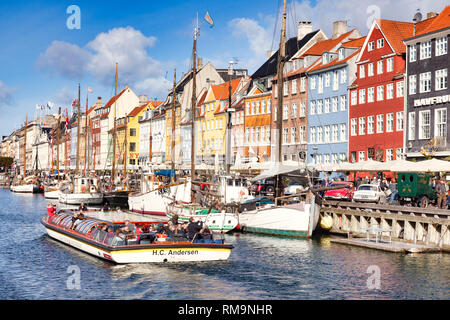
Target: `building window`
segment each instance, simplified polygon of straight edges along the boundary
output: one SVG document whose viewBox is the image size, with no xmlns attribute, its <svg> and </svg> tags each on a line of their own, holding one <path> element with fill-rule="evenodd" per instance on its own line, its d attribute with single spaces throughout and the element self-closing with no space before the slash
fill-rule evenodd
<svg viewBox="0 0 450 320">
<path fill-rule="evenodd" d="M 323 141 L 323 129 L 322 127 L 318 127 L 317 130 L 317 141 L 318 143 L 322 143 Z"/>
<path fill-rule="evenodd" d="M 411 45 L 409 48 L 409 62 L 413 62 L 417 60 L 417 49 L 416 45 Z"/>
<path fill-rule="evenodd" d="M 377 114 L 377 127 L 376 132 L 379 133 L 383 133 L 384 127 L 384 116 L 383 114 L 379 114 L 378 116 Z"/>
<path fill-rule="evenodd" d="M 374 65 L 373 63 L 369 63 L 368 66 L 368 76 L 373 76 L 374 74 Z"/>
<path fill-rule="evenodd" d="M 283 85 L 283 94 L 284 96 L 288 96 L 289 94 L 289 84 L 288 82 L 284 82 Z"/>
<path fill-rule="evenodd" d="M 132 152 L 136 152 L 136 144 L 135 142 L 131 142 L 129 145 L 129 151 Z"/>
<path fill-rule="evenodd" d="M 386 90 L 386 99 L 393 99 L 393 83 L 389 83 L 388 85 L 387 83 Z"/>
<path fill-rule="evenodd" d="M 431 57 L 431 40 L 421 43 L 420 44 L 420 59 L 426 59 Z"/>
<path fill-rule="evenodd" d="M 351 136 L 356 136 L 357 134 L 357 118 L 352 118 L 351 121 Z"/>
<path fill-rule="evenodd" d="M 356 105 L 357 103 L 357 90 L 353 90 L 351 93 L 351 103 L 352 105 Z"/>
<path fill-rule="evenodd" d="M 384 86 L 382 85 L 378 86 L 377 87 L 377 101 L 382 101 L 384 98 Z"/>
<path fill-rule="evenodd" d="M 258 115 L 260 114 L 260 101 L 258 101 L 260 100 L 256 101 L 256 107 L 255 114 Z"/>
<path fill-rule="evenodd" d="M 283 143 L 286 144 L 288 143 L 289 129 L 287 128 L 283 128 Z"/>
<path fill-rule="evenodd" d="M 315 127 L 311 127 L 310 132 L 310 143 L 316 143 L 316 129 Z"/>
<path fill-rule="evenodd" d="M 324 113 L 330 113 L 330 99 L 328 98 L 325 99 L 324 108 Z"/>
<path fill-rule="evenodd" d="M 332 125 L 332 141 L 335 142 L 339 141 L 339 129 L 337 124 L 333 124 L 335 125 Z"/>
<path fill-rule="evenodd" d="M 448 50 L 447 37 L 448 36 L 444 36 L 436 39 L 435 52 L 436 52 L 435 55 L 438 56 L 446 54 Z"/>
<path fill-rule="evenodd" d="M 393 57 L 391 57 L 387 59 L 386 62 L 386 72 L 392 72 L 393 70 Z"/>
<path fill-rule="evenodd" d="M 311 84 L 311 88 L 312 90 L 316 89 L 316 78 L 314 75 L 313 78 L 312 76 L 310 80 Z"/>
<path fill-rule="evenodd" d="M 337 112 L 338 110 L 338 97 L 333 97 L 332 100 L 332 112 Z"/>
<path fill-rule="evenodd" d="M 319 94 L 323 93 L 323 76 L 321 73 L 318 77 L 318 92 Z"/>
<path fill-rule="evenodd" d="M 436 109 L 435 112 L 435 132 L 434 136 L 437 137 L 441 137 L 446 138 L 447 136 L 447 111 L 446 107 L 441 109 Z"/>
<path fill-rule="evenodd" d="M 287 120 L 288 118 L 289 111 L 289 107 L 288 104 L 284 104 L 283 107 L 283 120 Z"/>
<path fill-rule="evenodd" d="M 405 96 L 404 95 L 404 84 L 403 80 L 396 82 L 397 91 L 396 89 L 397 93 L 397 98 Z"/>
<path fill-rule="evenodd" d="M 346 109 L 346 95 L 342 95 L 341 97 L 340 95 L 340 109 L 341 111 L 345 111 Z"/>
<path fill-rule="evenodd" d="M 359 92 L 359 104 L 364 104 L 365 102 L 365 89 L 360 89 Z"/>
<path fill-rule="evenodd" d="M 358 156 L 358 162 L 361 162 L 365 161 L 365 151 L 359 151 Z"/>
<path fill-rule="evenodd" d="M 297 116 L 297 105 L 296 103 L 292 103 L 292 117 L 294 120 Z"/>
<path fill-rule="evenodd" d="M 306 89 L 306 77 L 301 77 L 300 82 L 300 90 L 301 92 L 305 92 L 306 91 L 305 87 Z"/>
<path fill-rule="evenodd" d="M 325 75 L 325 87 L 330 87 L 331 81 L 331 74 L 332 73 L 328 72 Z"/>
<path fill-rule="evenodd" d="M 310 111 L 311 115 L 312 115 L 316 114 L 316 101 L 311 101 L 310 104 Z"/>
<path fill-rule="evenodd" d="M 292 82 L 292 89 L 291 87 L 292 94 L 296 94 L 297 92 L 297 79 L 293 79 Z"/>
<path fill-rule="evenodd" d="M 427 111 L 420 111 L 419 114 L 419 139 L 430 139 L 430 110 L 425 110 Z"/>
<path fill-rule="evenodd" d="M 415 112 L 409 112 L 408 117 L 408 140 L 415 140 L 415 126 Z"/>
<path fill-rule="evenodd" d="M 261 114 L 265 114 L 266 112 L 266 105 L 265 100 L 261 100 Z M 239 125 L 239 122 L 238 123 Z"/>
<path fill-rule="evenodd" d="M 396 113 L 396 131 L 402 131 L 404 127 L 403 115 L 403 111 L 401 111 Z"/>
<path fill-rule="evenodd" d="M 382 74 L 383 72 L 383 60 L 379 60 L 377 63 L 377 74 Z"/>
<path fill-rule="evenodd" d="M 375 47 L 374 41 L 372 41 L 368 43 L 368 51 L 370 51 L 374 50 L 374 45 Z"/>
<path fill-rule="evenodd" d="M 347 140 L 347 134 L 346 125 L 347 124 L 343 123 L 341 124 L 340 125 L 340 141 L 342 141 L 343 142 Z"/>
<path fill-rule="evenodd" d="M 305 132 L 306 134 L 306 127 L 304 126 L 300 126 L 299 139 L 301 143 L 305 143 L 306 139 Z"/>
<path fill-rule="evenodd" d="M 420 93 L 429 92 L 431 91 L 431 72 L 427 72 L 425 73 L 421 73 L 420 76 L 419 81 L 420 79 Z"/>
<path fill-rule="evenodd" d="M 449 69 L 443 69 L 439 70 L 436 70 L 435 73 L 435 90 L 440 90 L 447 89 L 447 70 Z"/>
<path fill-rule="evenodd" d="M 393 132 L 394 128 L 394 115 L 393 113 L 389 113 L 387 114 L 386 115 L 386 132 Z"/>
<path fill-rule="evenodd" d="M 338 80 L 339 82 L 338 70 L 334 70 L 333 75 L 333 89 L 334 91 L 338 90 L 339 84 Z"/>
<path fill-rule="evenodd" d="M 359 117 L 359 135 L 365 135 L 365 130 L 366 126 L 365 121 L 365 117 Z"/>
<path fill-rule="evenodd" d="M 403 159 L 403 149 L 401 148 L 396 148 L 396 158 L 397 160 L 402 159 Z"/>
<path fill-rule="evenodd" d="M 364 78 L 365 76 L 365 65 L 360 65 L 360 78 Z"/>
<path fill-rule="evenodd" d="M 270 142 L 270 126 L 266 126 L 266 142 Z"/>
<path fill-rule="evenodd" d="M 340 83 L 343 84 L 345 84 L 347 80 L 347 69 L 345 68 L 344 67 L 341 71 Z"/>
<path fill-rule="evenodd" d="M 130 137 L 131 136 L 135 137 L 136 135 L 136 128 L 131 128 L 130 131 L 129 135 L 130 133 Z"/>
<path fill-rule="evenodd" d="M 377 40 L 377 49 L 384 47 L 384 38 L 381 38 Z"/>
<path fill-rule="evenodd" d="M 368 116 L 367 121 L 367 126 L 368 124 L 367 130 L 367 134 L 373 134 L 374 132 L 374 116 L 372 115 L 373 116 Z"/>
<path fill-rule="evenodd" d="M 300 117 L 305 117 L 306 115 L 306 105 L 305 101 L 301 101 L 300 106 Z"/>
<path fill-rule="evenodd" d="M 251 142 L 249 140 L 249 132 L 250 134 L 249 129 L 249 127 L 246 127 L 245 132 L 245 142 L 247 143 Z"/>
<path fill-rule="evenodd" d="M 374 102 L 374 87 L 371 87 L 367 89 L 367 102 L 369 103 Z"/>
<path fill-rule="evenodd" d="M 317 103 L 317 114 L 322 114 L 323 110 L 323 100 L 318 100 Z"/>
<path fill-rule="evenodd" d="M 297 128 L 295 127 L 291 127 L 291 143 L 295 143 L 296 141 L 296 134 Z"/>
<path fill-rule="evenodd" d="M 246 115 L 250 115 L 250 102 L 246 102 Z"/>
<path fill-rule="evenodd" d="M 330 141 L 330 126 L 328 125 L 327 124 L 324 128 L 324 141 L 325 143 L 329 143 Z"/>
<path fill-rule="evenodd" d="M 392 149 L 386 149 L 386 161 L 390 161 L 394 160 L 394 150 Z"/>
<path fill-rule="evenodd" d="M 416 94 L 417 79 L 416 75 L 410 75 L 409 78 L 409 85 L 408 83 L 409 90 L 409 94 L 411 95 Z"/>
</svg>

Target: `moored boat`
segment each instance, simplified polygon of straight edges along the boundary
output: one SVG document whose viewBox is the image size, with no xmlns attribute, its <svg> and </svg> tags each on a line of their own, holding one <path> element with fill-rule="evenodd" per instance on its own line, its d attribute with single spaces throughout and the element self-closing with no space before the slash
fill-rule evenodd
<svg viewBox="0 0 450 320">
<path fill-rule="evenodd" d="M 103 203 L 103 194 L 98 191 L 98 179 L 94 177 L 76 177 L 73 182 L 73 184 L 66 187 L 60 190 L 59 195 L 59 202 L 65 204 L 81 204 L 82 202 L 88 205 L 98 205 Z"/>
<path fill-rule="evenodd" d="M 103 259 L 120 264 L 133 263 L 178 262 L 228 260 L 233 246 L 225 243 L 223 238 L 200 243 L 181 238 L 182 239 L 163 237 L 157 233 L 155 237 L 145 240 L 142 233 L 140 239 L 134 238 L 125 239 L 115 235 L 115 231 L 124 226 L 124 223 L 111 223 L 96 219 L 90 218 L 86 218 L 82 220 L 71 230 L 73 213 L 66 211 L 60 211 L 52 217 L 44 216 L 41 221 L 50 237 L 97 257 Z M 144 222 L 149 225 L 158 225 L 158 221 Z M 104 225 L 110 232 L 101 230 Z"/>
</svg>

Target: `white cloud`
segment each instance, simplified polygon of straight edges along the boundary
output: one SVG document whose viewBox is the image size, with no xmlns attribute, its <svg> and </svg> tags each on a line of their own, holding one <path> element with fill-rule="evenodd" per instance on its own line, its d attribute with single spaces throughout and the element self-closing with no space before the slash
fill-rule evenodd
<svg viewBox="0 0 450 320">
<path fill-rule="evenodd" d="M 77 95 L 77 91 L 74 91 L 69 89 L 65 86 L 55 94 L 53 95 L 52 99 L 56 104 L 61 105 L 67 106 L 68 105 L 70 106 L 73 100 Z"/>
<path fill-rule="evenodd" d="M 16 91 L 16 89 L 6 86 L 0 79 L 0 106 L 7 105 L 11 105 L 13 102 L 13 95 Z"/>
<path fill-rule="evenodd" d="M 93 76 L 99 83 L 107 87 L 114 85 L 115 67 L 117 61 L 118 65 L 120 83 L 127 84 L 137 89 L 147 91 L 142 93 L 154 95 L 167 94 L 164 83 L 162 63 L 154 59 L 149 55 L 148 50 L 153 47 L 156 41 L 155 37 L 143 35 L 140 31 L 130 27 L 124 28 L 115 28 L 99 34 L 83 48 L 76 45 L 60 41 L 54 41 L 44 54 L 39 57 L 37 64 L 41 69 L 71 79 L 78 80 L 86 74 Z"/>
</svg>

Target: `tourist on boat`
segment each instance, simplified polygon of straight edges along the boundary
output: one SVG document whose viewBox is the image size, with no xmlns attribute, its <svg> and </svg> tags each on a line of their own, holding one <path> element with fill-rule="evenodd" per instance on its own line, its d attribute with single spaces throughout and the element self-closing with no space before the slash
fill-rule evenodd
<svg viewBox="0 0 450 320">
<path fill-rule="evenodd" d="M 78 209 L 80 211 L 87 211 L 88 209 L 86 205 L 85 206 L 84 202 L 81 202 L 81 203 Z"/>
<path fill-rule="evenodd" d="M 188 238 L 189 240 L 193 240 L 196 235 L 197 234 L 202 230 L 203 224 L 201 221 L 197 222 L 195 222 L 193 217 L 192 216 L 189 220 L 189 223 L 187 227 L 187 232 Z M 199 237 L 200 236 L 195 237 L 198 239 Z"/>
<path fill-rule="evenodd" d="M 142 233 L 143 232 L 140 225 L 138 224 L 134 230 L 134 235 L 135 235 L 137 240 L 139 241 L 140 240 L 140 236 Z"/>
<path fill-rule="evenodd" d="M 81 214 L 78 214 L 77 218 L 74 222 L 72 226 L 72 230 L 75 230 L 76 226 L 83 220 L 85 219 L 85 217 L 83 213 L 79 213 Z"/>
<path fill-rule="evenodd" d="M 56 209 L 53 205 L 52 203 L 48 203 L 47 210 L 48 218 L 49 222 L 55 215 L 56 217 Z"/>
<path fill-rule="evenodd" d="M 124 223 L 125 224 L 124 227 L 121 228 L 121 231 L 125 231 L 127 233 L 133 233 L 135 229 L 135 224 L 131 223 L 130 220 L 125 220 Z"/>
<path fill-rule="evenodd" d="M 111 208 L 108 201 L 106 199 L 104 205 L 102 209 L 104 211 L 110 211 L 111 209 Z"/>
<path fill-rule="evenodd" d="M 71 220 L 72 220 L 72 222 L 70 228 L 71 229 L 73 230 L 75 222 L 79 219 L 79 215 L 78 212 L 74 212 L 74 213 Z"/>
<path fill-rule="evenodd" d="M 212 234 L 208 226 L 206 224 L 205 226 L 200 232 L 201 235 L 203 240 L 211 240 L 213 239 Z"/>
</svg>

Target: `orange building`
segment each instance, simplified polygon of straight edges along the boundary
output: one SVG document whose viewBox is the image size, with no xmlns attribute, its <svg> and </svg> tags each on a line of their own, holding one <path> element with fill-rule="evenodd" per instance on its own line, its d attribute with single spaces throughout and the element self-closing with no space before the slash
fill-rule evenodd
<svg viewBox="0 0 450 320">
<path fill-rule="evenodd" d="M 271 151 L 270 141 L 271 123 L 271 96 L 272 92 L 267 90 L 263 84 L 255 83 L 245 98 L 244 103 L 245 106 L 244 133 L 245 158 L 249 160 L 256 157 L 260 163 L 261 162 L 270 161 Z"/>
</svg>

